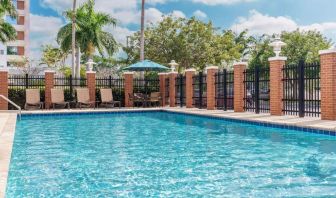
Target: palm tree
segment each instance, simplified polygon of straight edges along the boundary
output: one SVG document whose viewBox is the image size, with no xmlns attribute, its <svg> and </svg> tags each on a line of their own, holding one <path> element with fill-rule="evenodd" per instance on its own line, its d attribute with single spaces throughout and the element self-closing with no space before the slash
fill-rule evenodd
<svg viewBox="0 0 336 198">
<path fill-rule="evenodd" d="M 12 0 L 0 0 L 0 41 L 1 43 L 5 43 L 9 41 L 12 41 L 16 39 L 16 31 L 14 27 L 9 23 L 8 23 L 4 20 L 4 16 L 7 15 L 8 15 L 12 18 L 16 18 L 17 16 L 17 12 L 15 7 L 12 2 Z"/>
<path fill-rule="evenodd" d="M 145 4 L 145 0 L 142 0 L 141 18 L 141 30 L 140 45 L 140 61 L 143 61 L 144 59 L 144 29 L 145 13 L 145 9 L 144 11 Z"/>
<path fill-rule="evenodd" d="M 15 19 L 17 16 L 17 11 L 15 6 L 14 5 L 12 0 L 0 0 L 0 16 L 2 16 L 2 17 L 6 14 L 10 16 L 11 18 Z"/>
<path fill-rule="evenodd" d="M 77 1 L 75 0 L 73 0 L 73 8 L 72 12 L 74 13 L 72 19 L 72 75 L 77 77 L 79 75 L 76 75 L 76 60 L 75 62 L 76 56 L 76 36 L 75 38 L 76 34 L 76 13 L 75 15 L 76 11 Z"/>
<path fill-rule="evenodd" d="M 78 8 L 75 14 L 76 20 L 76 35 L 76 42 L 75 42 L 77 49 L 80 48 L 81 52 L 91 59 L 97 50 L 103 56 L 107 55 L 112 56 L 117 49 L 117 44 L 112 34 L 103 30 L 103 28 L 109 25 L 116 26 L 116 20 L 109 15 L 104 13 L 99 12 L 95 12 L 94 7 L 94 0 L 90 0 Z M 68 23 L 59 30 L 57 37 L 57 41 L 61 47 L 62 50 L 68 52 L 71 50 L 72 40 L 72 23 Z M 71 22 L 73 18 L 73 11 L 65 11 L 65 17 Z"/>
</svg>

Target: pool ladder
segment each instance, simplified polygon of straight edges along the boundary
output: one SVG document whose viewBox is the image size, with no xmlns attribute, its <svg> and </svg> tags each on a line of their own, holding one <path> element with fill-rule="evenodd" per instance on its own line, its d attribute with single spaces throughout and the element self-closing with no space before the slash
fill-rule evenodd
<svg viewBox="0 0 336 198">
<path fill-rule="evenodd" d="M 19 117 L 19 120 L 21 120 L 21 117 L 22 111 L 21 107 L 12 101 L 8 99 L 8 98 L 3 95 L 0 95 L 0 98 L 4 99 L 6 101 L 11 104 L 16 108 L 17 108 L 18 113 Z"/>
</svg>

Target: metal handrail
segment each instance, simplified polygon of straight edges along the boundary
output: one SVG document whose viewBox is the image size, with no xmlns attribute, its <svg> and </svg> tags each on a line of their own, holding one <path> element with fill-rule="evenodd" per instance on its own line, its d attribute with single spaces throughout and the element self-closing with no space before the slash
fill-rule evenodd
<svg viewBox="0 0 336 198">
<path fill-rule="evenodd" d="M 3 95 L 0 95 L 1 99 L 2 98 L 11 104 L 18 109 L 19 113 L 19 120 L 21 120 L 21 117 L 22 111 L 21 107 L 12 101 L 8 99 L 8 98 Z"/>
</svg>

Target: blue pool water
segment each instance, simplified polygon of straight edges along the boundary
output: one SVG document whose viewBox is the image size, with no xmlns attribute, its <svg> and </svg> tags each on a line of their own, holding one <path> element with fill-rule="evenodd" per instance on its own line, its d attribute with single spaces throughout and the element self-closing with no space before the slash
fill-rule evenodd
<svg viewBox="0 0 336 198">
<path fill-rule="evenodd" d="M 297 131 L 264 127 L 221 120 L 160 112 L 148 112 L 146 113 L 137 113 L 102 115 L 78 115 L 39 117 L 24 117 L 22 121 L 17 123 L 17 127 L 6 194 L 7 197 L 203 197 L 291 197 L 336 196 L 336 137 L 318 135 Z"/>
</svg>

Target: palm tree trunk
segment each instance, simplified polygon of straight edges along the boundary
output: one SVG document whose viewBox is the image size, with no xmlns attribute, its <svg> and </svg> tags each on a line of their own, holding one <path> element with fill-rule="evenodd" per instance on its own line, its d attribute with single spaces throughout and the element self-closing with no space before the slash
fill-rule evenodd
<svg viewBox="0 0 336 198">
<path fill-rule="evenodd" d="M 72 25 L 72 74 L 73 76 L 77 76 L 76 71 L 76 14 L 75 16 L 76 12 L 76 0 L 73 0 L 73 8 Z"/>
<path fill-rule="evenodd" d="M 76 77 L 78 80 L 81 76 L 80 77 L 81 63 L 80 65 L 81 56 L 80 47 L 77 47 L 76 54 L 76 67 L 75 71 L 76 73 Z"/>
<path fill-rule="evenodd" d="M 145 0 L 142 0 L 142 4 L 141 19 L 141 30 L 140 45 L 140 61 L 143 61 L 144 59 L 144 30 L 145 14 L 145 9 L 144 11 L 145 4 Z"/>
</svg>

